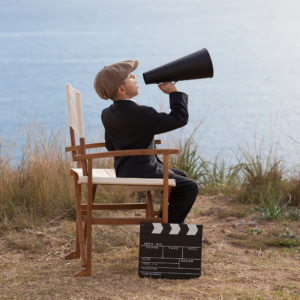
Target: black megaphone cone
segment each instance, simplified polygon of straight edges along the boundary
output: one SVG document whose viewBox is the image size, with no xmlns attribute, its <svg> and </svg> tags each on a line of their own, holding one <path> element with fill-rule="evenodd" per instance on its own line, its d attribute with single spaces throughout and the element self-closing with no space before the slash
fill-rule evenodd
<svg viewBox="0 0 300 300">
<path fill-rule="evenodd" d="M 146 84 L 158 84 L 162 82 L 180 81 L 198 79 L 209 78 L 213 77 L 213 67 L 211 59 L 207 49 L 203 48 L 203 49 L 188 55 L 164 65 L 144 73 L 143 74 L 144 80 Z"/>
</svg>

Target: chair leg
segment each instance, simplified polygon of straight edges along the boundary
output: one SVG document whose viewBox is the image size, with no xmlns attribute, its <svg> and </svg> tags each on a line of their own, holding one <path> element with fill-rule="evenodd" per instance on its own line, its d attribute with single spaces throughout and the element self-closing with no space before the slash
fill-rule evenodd
<svg viewBox="0 0 300 300">
<path fill-rule="evenodd" d="M 77 220 L 76 223 L 76 250 L 73 250 L 64 256 L 65 259 L 70 260 L 80 258 L 80 247 L 79 242 L 78 231 Z"/>
<path fill-rule="evenodd" d="M 93 184 L 92 193 L 92 203 L 94 203 L 95 197 L 97 186 L 96 184 Z M 84 223 L 84 237 L 86 243 L 87 235 L 87 218 L 86 216 Z"/>
<path fill-rule="evenodd" d="M 70 260 L 80 258 L 80 244 L 79 240 L 78 223 L 79 223 L 78 220 L 77 213 L 76 215 L 76 248 L 77 249 L 73 250 L 64 256 L 65 259 Z M 76 213 L 77 211 L 77 197 L 75 201 L 76 205 Z M 76 195 L 76 187 L 75 188 L 75 197 Z M 81 187 L 82 186 L 79 186 L 79 190 Z M 74 178 L 76 177 L 75 175 Z M 81 196 L 81 191 L 80 194 Z M 76 185 L 76 183 L 74 184 Z"/>
<path fill-rule="evenodd" d="M 167 191 L 169 192 L 165 194 L 167 195 L 164 195 L 163 193 L 163 200 L 161 206 L 163 221 L 163 223 L 168 223 L 168 208 L 169 202 L 168 204 L 170 194 L 172 189 L 173 188 L 169 186 Z"/>
<path fill-rule="evenodd" d="M 86 259 L 85 248 L 84 237 L 82 220 L 81 205 L 81 185 L 78 184 L 78 177 L 76 174 L 74 177 L 75 192 L 76 198 L 76 221 L 78 234 L 78 238 L 80 251 L 80 255 L 82 263 L 82 267 L 85 268 L 87 264 Z M 79 271 L 79 272 L 75 274 L 75 276 L 79 276 L 77 274 L 82 271 Z"/>
<path fill-rule="evenodd" d="M 148 217 L 154 218 L 155 217 L 154 215 L 154 211 L 152 198 L 151 191 L 147 191 L 146 200 L 146 210 L 148 213 Z"/>
<path fill-rule="evenodd" d="M 88 188 L 87 209 L 87 258 L 87 266 L 86 270 L 87 276 L 91 276 L 91 268 L 92 248 L 92 206 L 93 194 L 92 173 L 92 159 L 88 159 Z"/>
<path fill-rule="evenodd" d="M 162 215 L 163 202 L 162 200 L 162 203 L 161 203 L 159 211 L 155 211 L 155 214 L 160 216 L 161 215 Z M 170 196 L 170 195 L 172 188 L 173 187 L 169 187 L 168 192 L 168 201 Z"/>
<path fill-rule="evenodd" d="M 146 191 L 146 202 L 145 217 L 148 218 L 149 218 L 149 211 L 148 196 Z"/>
</svg>

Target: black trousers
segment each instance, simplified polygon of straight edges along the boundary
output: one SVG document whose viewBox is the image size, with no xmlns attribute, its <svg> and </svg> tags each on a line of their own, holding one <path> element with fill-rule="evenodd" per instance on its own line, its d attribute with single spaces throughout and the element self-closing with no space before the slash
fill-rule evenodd
<svg viewBox="0 0 300 300">
<path fill-rule="evenodd" d="M 199 190 L 198 184 L 193 180 L 187 177 L 187 175 L 184 171 L 176 169 L 170 168 L 174 173 L 172 174 L 169 173 L 169 179 L 176 179 L 176 186 L 172 188 L 171 193 L 169 198 L 169 202 L 168 217 L 169 223 L 183 223 L 188 214 L 192 207 L 197 197 Z"/>
<path fill-rule="evenodd" d="M 184 171 L 176 169 L 169 168 L 169 179 L 176 179 L 176 186 L 172 188 L 169 199 L 168 218 L 169 223 L 183 223 L 194 203 L 197 197 L 199 190 L 197 183 L 193 180 L 187 177 L 187 175 Z M 138 167 L 135 166 L 133 169 L 127 168 L 123 168 L 128 172 L 122 176 L 117 177 L 142 178 L 163 178 L 163 164 L 159 161 L 155 160 L 150 162 L 142 162 L 138 164 Z"/>
</svg>

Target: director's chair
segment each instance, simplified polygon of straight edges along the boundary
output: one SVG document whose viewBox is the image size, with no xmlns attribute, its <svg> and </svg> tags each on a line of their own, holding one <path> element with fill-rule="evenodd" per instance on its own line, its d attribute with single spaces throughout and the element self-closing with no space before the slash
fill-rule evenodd
<svg viewBox="0 0 300 300">
<path fill-rule="evenodd" d="M 65 148 L 65 152 L 72 152 L 73 161 L 77 163 L 77 167 L 70 170 L 70 175 L 73 176 L 74 182 L 76 205 L 76 249 L 65 256 L 65 259 L 72 259 L 81 258 L 82 269 L 73 275 L 77 277 L 86 276 L 91 276 L 92 233 L 92 225 L 101 224 L 110 225 L 123 224 L 134 225 L 142 222 L 163 223 L 168 223 L 168 200 L 172 187 L 176 186 L 176 180 L 168 178 L 169 159 L 169 155 L 179 153 L 179 149 L 144 149 L 113 151 L 109 151 L 97 153 L 87 154 L 85 149 L 101 148 L 105 147 L 105 142 L 99 143 L 85 144 L 85 138 L 83 122 L 83 118 L 80 92 L 75 89 L 68 83 L 66 89 L 71 142 L 71 146 Z M 93 160 L 101 158 L 124 156 L 151 155 L 157 155 L 160 154 L 164 155 L 163 179 L 125 178 L 117 178 L 114 169 L 97 169 L 93 168 Z M 117 185 L 131 191 L 146 191 L 146 203 L 106 204 L 98 204 L 94 203 L 97 185 Z M 129 210 L 132 209 L 140 209 L 145 210 L 145 217 L 129 218 L 97 218 L 92 216 L 93 210 Z M 163 190 L 163 200 L 159 211 L 154 210 L 151 192 L 155 190 Z M 87 185 L 87 204 L 82 204 L 82 185 Z M 75 137 L 75 133 L 78 134 L 80 143 L 76 146 Z M 155 143 L 160 144 L 161 140 L 156 140 Z M 83 223 L 83 216 L 86 217 Z"/>
</svg>

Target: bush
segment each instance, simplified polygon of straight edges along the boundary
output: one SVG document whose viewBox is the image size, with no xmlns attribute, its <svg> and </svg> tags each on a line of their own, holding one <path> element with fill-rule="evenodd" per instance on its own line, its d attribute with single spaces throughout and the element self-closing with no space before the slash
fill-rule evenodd
<svg viewBox="0 0 300 300">
<path fill-rule="evenodd" d="M 272 154 L 272 147 L 265 158 L 262 148 L 263 144 L 262 142 L 258 151 L 255 146 L 255 150 L 251 152 L 250 150 L 239 147 L 239 155 L 236 156 L 239 163 L 236 167 L 240 169 L 242 173 L 241 178 L 241 184 L 239 192 L 236 198 L 237 201 L 244 203 L 261 204 L 262 199 L 260 195 L 269 195 L 270 191 L 274 197 L 280 198 L 285 192 L 284 181 L 283 182 L 284 169 L 283 162 L 276 157 L 276 152 Z"/>
<path fill-rule="evenodd" d="M 273 191 L 269 191 L 267 195 L 261 195 L 260 201 L 260 205 L 258 207 L 254 208 L 246 207 L 257 214 L 257 215 L 263 219 L 271 220 L 272 219 L 283 219 L 283 212 L 286 207 L 290 202 L 290 200 L 285 204 L 283 206 L 282 201 L 283 197 L 277 197 L 277 194 Z"/>
<path fill-rule="evenodd" d="M 194 141 L 193 137 L 196 131 L 200 125 L 198 125 L 189 138 L 184 137 L 183 139 L 179 139 L 175 140 L 175 147 L 179 149 L 179 155 L 170 155 L 170 167 L 173 168 L 182 170 L 186 172 L 189 178 L 199 182 L 202 176 L 204 175 L 205 171 L 204 165 L 205 163 L 199 154 L 196 142 Z"/>
</svg>

